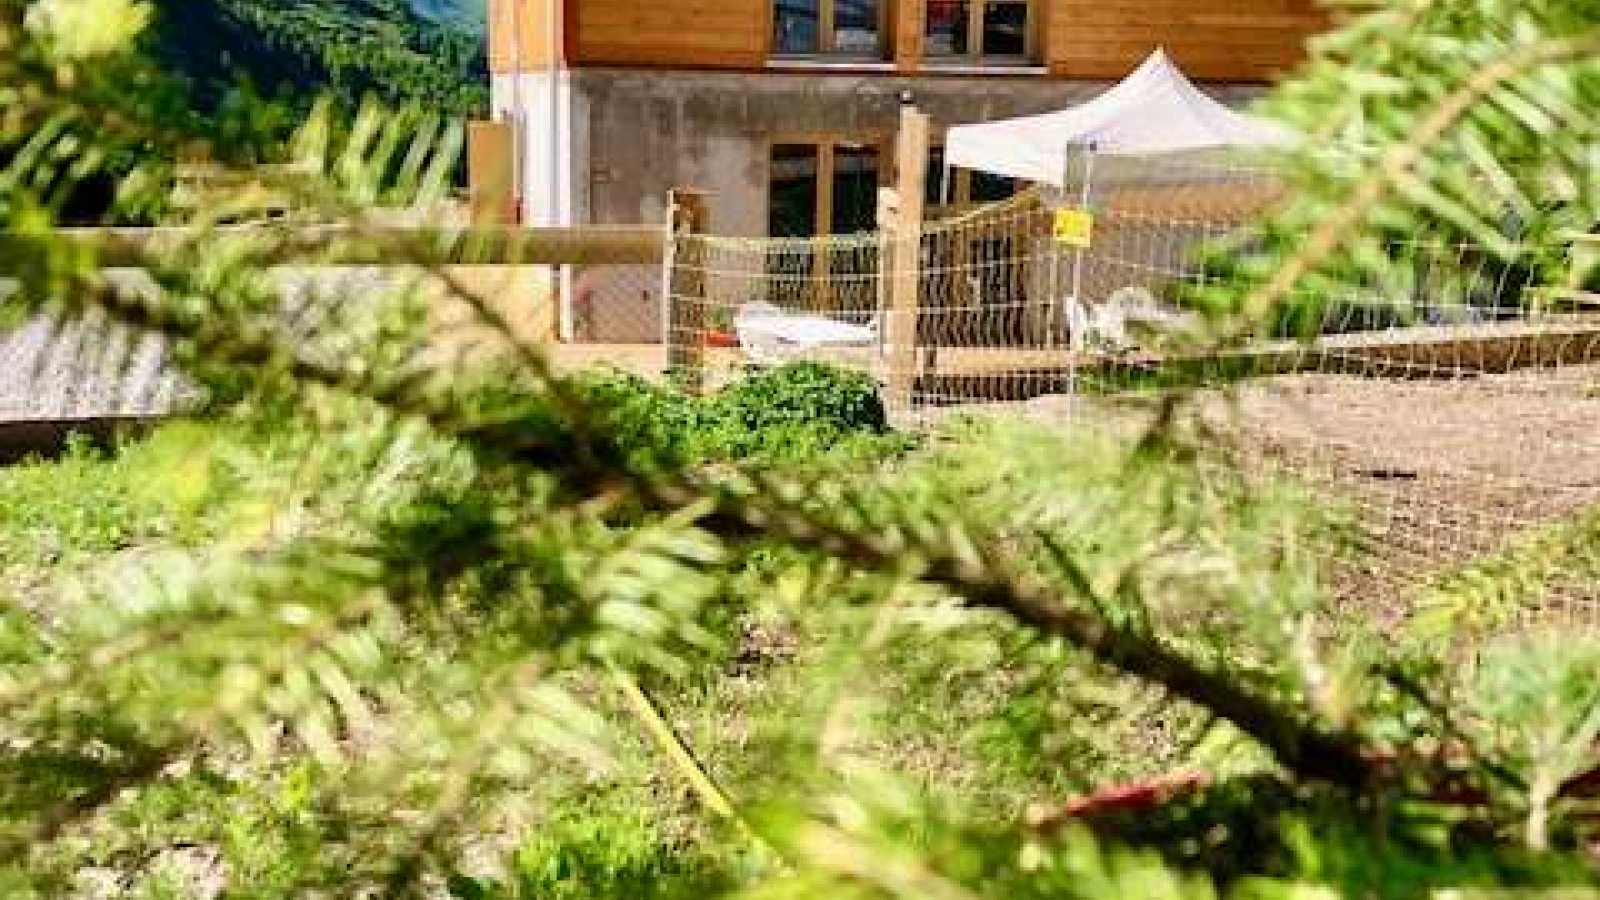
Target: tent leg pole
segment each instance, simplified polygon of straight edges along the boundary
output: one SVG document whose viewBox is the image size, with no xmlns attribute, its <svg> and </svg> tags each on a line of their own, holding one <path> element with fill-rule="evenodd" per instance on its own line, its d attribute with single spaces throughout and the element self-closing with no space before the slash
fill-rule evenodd
<svg viewBox="0 0 1600 900">
<path fill-rule="evenodd" d="M 1086 329 L 1090 316 L 1088 307 L 1082 298 L 1084 269 L 1086 258 L 1086 248 L 1080 246 L 1074 249 L 1071 291 L 1068 301 L 1079 326 L 1072 328 L 1069 337 L 1068 394 L 1069 423 L 1075 421 L 1077 412 L 1078 374 L 1079 356 L 1087 351 Z M 1092 192 L 1096 149 L 1092 144 L 1080 148 L 1083 156 L 1082 177 L 1079 194 L 1079 208 L 1088 211 L 1094 198 Z M 1068 178 L 1063 182 L 1063 190 L 1070 182 L 1070 153 Z"/>
</svg>

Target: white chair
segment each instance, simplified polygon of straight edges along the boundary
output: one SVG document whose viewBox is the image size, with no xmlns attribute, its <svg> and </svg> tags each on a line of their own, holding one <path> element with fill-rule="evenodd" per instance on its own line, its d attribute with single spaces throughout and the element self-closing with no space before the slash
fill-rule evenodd
<svg viewBox="0 0 1600 900">
<path fill-rule="evenodd" d="M 866 325 L 859 325 L 820 315 L 787 312 L 764 300 L 743 304 L 735 316 L 734 327 L 740 346 L 751 363 L 761 366 L 773 366 L 808 359 L 828 359 L 838 355 L 834 350 L 857 351 L 876 347 L 879 342 L 880 323 L 878 316 Z"/>
<path fill-rule="evenodd" d="M 1194 318 L 1192 314 L 1161 302 L 1146 288 L 1139 286 L 1126 286 L 1115 291 L 1103 304 L 1072 304 L 1072 309 L 1078 313 L 1072 324 L 1075 329 L 1081 327 L 1088 343 L 1106 346 L 1112 349 L 1133 349 L 1139 345 L 1142 337 L 1179 332 L 1191 326 Z"/>
</svg>

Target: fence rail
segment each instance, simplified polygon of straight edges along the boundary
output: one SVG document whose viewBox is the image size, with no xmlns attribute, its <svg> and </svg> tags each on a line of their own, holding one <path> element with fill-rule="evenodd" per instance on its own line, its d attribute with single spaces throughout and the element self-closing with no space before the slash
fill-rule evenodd
<svg viewBox="0 0 1600 900">
<path fill-rule="evenodd" d="M 91 252 L 100 265 L 110 268 L 138 268 L 154 255 L 200 238 L 245 238 L 257 236 L 273 240 L 262 261 L 302 264 L 343 265 L 609 265 L 660 264 L 668 240 L 664 228 L 645 226 L 544 227 L 478 226 L 464 228 L 329 225 L 307 226 L 285 224 L 220 226 L 212 229 L 179 228 L 97 228 L 61 229 L 52 236 Z M 24 250 L 36 237 L 0 231 L 0 257 Z"/>
</svg>

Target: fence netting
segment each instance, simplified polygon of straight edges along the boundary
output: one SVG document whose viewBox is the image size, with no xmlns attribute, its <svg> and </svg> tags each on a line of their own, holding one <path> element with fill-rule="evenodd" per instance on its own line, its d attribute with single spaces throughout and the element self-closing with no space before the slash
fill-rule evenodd
<svg viewBox="0 0 1600 900">
<path fill-rule="evenodd" d="M 1229 274 L 1227 255 L 1253 252 L 1241 230 L 1281 194 L 1279 182 L 1256 171 L 1167 169 L 1168 178 L 1114 177 L 1098 196 L 1088 245 L 1063 232 L 1058 209 L 1072 201 L 1038 192 L 927 224 L 917 232 L 768 240 L 680 234 L 673 244 L 666 320 L 673 359 L 714 383 L 789 361 L 818 360 L 854 367 L 877 378 L 897 420 L 920 424 L 952 415 L 997 412 L 1079 427 L 1115 427 L 1133 398 L 1165 385 L 1186 385 L 1207 423 L 1248 469 L 1309 486 L 1344 522 L 1328 560 L 1335 598 L 1385 620 L 1417 620 L 1447 598 L 1478 597 L 1482 610 L 1453 610 L 1488 627 L 1510 619 L 1589 626 L 1600 621 L 1592 526 L 1600 522 L 1600 367 L 1600 320 L 1575 293 L 1546 290 L 1537 276 L 1548 246 L 1513 254 L 1423 237 L 1391 241 L 1384 275 L 1356 277 L 1282 302 L 1288 313 L 1233 344 L 1195 347 L 1172 338 L 1195 331 L 1195 298 Z M 1536 575 L 1511 586 L 1497 575 L 1516 566 Z"/>
</svg>

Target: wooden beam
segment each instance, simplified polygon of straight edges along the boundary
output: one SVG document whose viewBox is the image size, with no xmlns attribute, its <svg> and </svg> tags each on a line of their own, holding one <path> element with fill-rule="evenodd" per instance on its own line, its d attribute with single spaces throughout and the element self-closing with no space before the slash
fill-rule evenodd
<svg viewBox="0 0 1600 900">
<path fill-rule="evenodd" d="M 882 0 L 882 2 L 894 4 L 893 33 L 893 56 L 897 71 L 901 73 L 912 73 L 920 69 L 924 52 L 925 30 L 925 0 Z"/>
<path fill-rule="evenodd" d="M 470 220 L 475 225 L 511 225 L 516 219 L 514 156 L 515 144 L 511 125 L 503 122 L 474 121 L 468 124 L 468 169 Z"/>
<path fill-rule="evenodd" d="M 893 412 L 908 412 L 911 407 L 916 379 L 916 351 L 920 324 L 921 242 L 925 209 L 925 189 L 931 128 L 930 117 L 909 104 L 902 107 L 899 133 L 896 144 L 897 205 L 890 234 L 890 251 L 888 255 L 889 303 L 884 323 L 889 386 L 886 402 Z"/>
<path fill-rule="evenodd" d="M 550 0 L 490 0 L 488 12 L 490 70 L 495 74 L 542 72 L 549 65 L 552 31 L 559 24 L 550 22 L 552 10 Z"/>
<path fill-rule="evenodd" d="M 210 229 L 174 228 L 100 228 L 60 229 L 47 239 L 66 242 L 91 255 L 96 264 L 104 268 L 142 268 L 194 242 L 259 241 L 258 261 L 263 265 L 605 265 L 659 265 L 666 243 L 659 227 L 591 227 L 569 228 L 471 227 L 467 228 L 246 225 Z M 0 260 L 33 252 L 40 239 L 37 235 L 0 232 Z"/>
<path fill-rule="evenodd" d="M 688 393 L 697 394 L 704 390 L 705 380 L 708 317 L 704 243 L 694 238 L 709 230 L 709 196 L 698 190 L 678 189 L 671 193 L 673 247 L 668 275 L 668 296 L 663 299 L 667 306 L 667 350 L 669 375 Z"/>
</svg>

